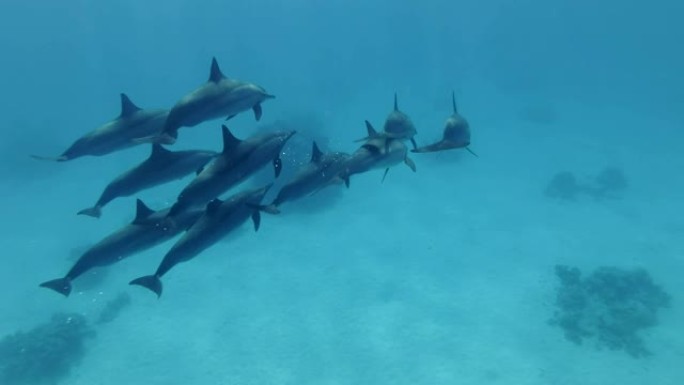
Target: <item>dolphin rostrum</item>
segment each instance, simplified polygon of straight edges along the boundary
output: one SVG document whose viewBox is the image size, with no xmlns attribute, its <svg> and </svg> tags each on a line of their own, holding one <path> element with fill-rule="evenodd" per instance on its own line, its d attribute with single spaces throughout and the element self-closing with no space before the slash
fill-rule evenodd
<svg viewBox="0 0 684 385">
<path fill-rule="evenodd" d="M 471 134 L 469 124 L 467 120 L 463 116 L 458 113 L 454 92 L 452 92 L 452 101 L 453 113 L 446 121 L 443 132 L 443 136 L 441 140 L 435 143 L 411 150 L 415 153 L 421 153 L 442 151 L 447 150 L 464 148 L 476 157 L 477 155 L 469 148 L 471 141 Z"/>
<path fill-rule="evenodd" d="M 191 173 L 200 171 L 208 162 L 216 156 L 217 152 L 200 150 L 170 151 L 158 144 L 152 144 L 151 154 L 145 161 L 120 175 L 108 184 L 93 207 L 79 211 L 78 215 L 86 215 L 99 218 L 103 207 L 116 198 L 130 196 L 146 189 L 182 178 Z"/>
<path fill-rule="evenodd" d="M 134 279 L 129 284 L 142 286 L 156 293 L 159 298 L 163 290 L 161 278 L 177 264 L 191 260 L 199 254 L 219 241 L 232 231 L 238 228 L 251 217 L 254 224 L 255 231 L 259 229 L 260 223 L 260 211 L 265 211 L 276 214 L 277 211 L 270 210 L 260 204 L 272 183 L 262 188 L 240 192 L 223 201 L 217 198 L 208 203 L 203 215 L 195 223 L 174 245 L 166 254 L 154 274 Z"/>
<path fill-rule="evenodd" d="M 234 136 L 224 124 L 222 127 L 223 151 L 194 178 L 180 193 L 170 212 L 171 217 L 187 208 L 199 205 L 204 205 L 245 180 L 270 162 L 272 162 L 276 179 L 280 174 L 283 165 L 280 156 L 283 148 L 289 139 L 294 135 L 295 131 L 281 131 L 257 133 L 241 141 Z"/>
<path fill-rule="evenodd" d="M 160 135 L 143 138 L 139 138 L 139 141 L 151 141 L 166 144 L 172 144 L 176 141 L 178 130 L 182 127 L 193 127 L 205 121 L 227 117 L 226 121 L 239 113 L 252 109 L 255 117 L 258 122 L 263 114 L 261 104 L 266 100 L 275 98 L 275 96 L 268 93 L 262 87 L 252 83 L 226 77 L 222 72 L 216 59 L 212 59 L 209 78 L 206 82 L 180 99 L 170 111 L 163 129 Z"/>
<path fill-rule="evenodd" d="M 346 162 L 344 169 L 340 176 L 349 188 L 349 177 L 352 175 L 366 172 L 375 169 L 384 169 L 383 182 L 391 166 L 404 162 L 412 171 L 416 171 L 415 163 L 407 156 L 408 149 L 402 140 L 390 138 L 378 133 L 373 127 L 370 122 L 365 121 L 369 139 L 360 148 L 356 150 Z"/>
<path fill-rule="evenodd" d="M 280 190 L 272 205 L 278 207 L 286 201 L 293 201 L 312 194 L 338 181 L 341 182 L 340 174 L 343 170 L 350 155 L 342 152 L 338 152 L 322 153 L 314 140 L 312 147 L 312 154 L 310 162 L 300 168 L 290 180 Z"/>
<path fill-rule="evenodd" d="M 34 155 L 30 157 L 41 160 L 66 161 L 85 156 L 101 156 L 140 144 L 135 139 L 144 136 L 158 135 L 161 131 L 167 118 L 168 110 L 162 109 L 141 109 L 132 102 L 126 94 L 121 93 L 121 112 L 118 117 L 81 137 L 77 140 L 58 157 L 47 157 Z"/>
<path fill-rule="evenodd" d="M 202 210 L 187 211 L 174 219 L 174 226 L 168 226 L 166 218 L 169 209 L 154 211 L 147 207 L 141 200 L 137 200 L 137 210 L 135 220 L 106 237 L 86 251 L 71 268 L 64 277 L 44 282 L 39 286 L 51 289 L 68 297 L 72 289 L 71 282 L 92 268 L 110 265 L 171 239 L 191 226 L 202 215 Z"/>
</svg>

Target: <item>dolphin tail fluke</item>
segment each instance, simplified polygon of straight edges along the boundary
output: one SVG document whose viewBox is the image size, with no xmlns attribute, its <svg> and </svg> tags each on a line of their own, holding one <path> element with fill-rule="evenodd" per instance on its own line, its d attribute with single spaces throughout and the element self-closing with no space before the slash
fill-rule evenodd
<svg viewBox="0 0 684 385">
<path fill-rule="evenodd" d="M 96 205 L 92 207 L 84 209 L 78 212 L 77 215 L 84 215 L 89 216 L 95 218 L 100 218 L 102 214 L 101 206 Z"/>
<path fill-rule="evenodd" d="M 53 157 L 36 155 L 30 155 L 30 157 L 37 160 L 46 161 L 61 162 L 69 160 L 70 159 L 66 156 L 62 155 Z"/>
<path fill-rule="evenodd" d="M 48 288 L 67 297 L 68 297 L 72 289 L 70 279 L 66 278 L 60 278 L 41 283 L 39 286 L 42 287 Z"/>
<path fill-rule="evenodd" d="M 163 288 L 162 283 L 160 279 L 157 275 L 148 275 L 150 276 L 145 276 L 137 278 L 129 282 L 130 285 L 135 285 L 144 287 L 150 290 L 156 294 L 158 298 L 161 296 Z"/>
</svg>

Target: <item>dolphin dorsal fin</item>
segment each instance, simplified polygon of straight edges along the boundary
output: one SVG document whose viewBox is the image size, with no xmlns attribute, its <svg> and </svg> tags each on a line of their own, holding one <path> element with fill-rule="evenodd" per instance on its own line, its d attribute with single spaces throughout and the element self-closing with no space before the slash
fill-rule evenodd
<svg viewBox="0 0 684 385">
<path fill-rule="evenodd" d="M 365 122 L 368 134 L 368 137 L 369 139 L 377 137 L 378 135 L 377 131 L 374 128 L 368 120 L 365 121 Z"/>
<path fill-rule="evenodd" d="M 150 156 L 150 159 L 153 159 L 167 156 L 168 155 L 172 152 L 168 150 L 158 143 L 154 143 L 153 145 L 152 143 L 152 148 Z"/>
<path fill-rule="evenodd" d="M 146 219 L 155 212 L 155 211 L 149 208 L 141 199 L 137 199 L 136 202 L 136 215 L 134 220 L 133 223 L 138 223 L 145 220 Z"/>
<path fill-rule="evenodd" d="M 395 111 L 399 111 L 398 106 L 397 98 L 397 94 L 395 91 L 394 96 L 394 109 Z"/>
<path fill-rule="evenodd" d="M 120 95 L 121 99 L 121 113 L 120 117 L 127 117 L 142 109 L 133 103 L 130 99 L 125 93 L 121 93 Z"/>
<path fill-rule="evenodd" d="M 235 137 L 225 125 L 222 125 L 223 150 L 223 154 L 231 150 L 240 144 L 242 141 Z"/>
<path fill-rule="evenodd" d="M 453 111 L 454 113 L 458 113 L 457 108 L 455 97 L 455 93 L 456 92 L 452 91 L 452 101 Z"/>
<path fill-rule="evenodd" d="M 312 151 L 311 162 L 315 163 L 319 163 L 323 154 L 319 148 L 316 142 L 314 140 L 312 147 Z"/>
<path fill-rule="evenodd" d="M 215 198 L 207 204 L 206 208 L 206 212 L 208 215 L 212 215 L 216 212 L 223 202 L 223 201 L 218 198 Z"/>
<path fill-rule="evenodd" d="M 220 68 L 216 58 L 214 57 L 213 56 L 212 60 L 209 79 L 207 80 L 209 81 L 217 83 L 223 79 L 225 78 L 225 77 Z"/>
</svg>

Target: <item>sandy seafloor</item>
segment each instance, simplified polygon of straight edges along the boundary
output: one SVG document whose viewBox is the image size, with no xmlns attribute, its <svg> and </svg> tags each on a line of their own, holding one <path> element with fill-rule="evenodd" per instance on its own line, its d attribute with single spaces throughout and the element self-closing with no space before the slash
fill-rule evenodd
<svg viewBox="0 0 684 385">
<path fill-rule="evenodd" d="M 133 197 L 111 203 L 100 221 L 73 215 L 93 202 L 106 181 L 130 164 L 119 160 L 147 154 L 143 148 L 107 159 L 85 158 L 66 164 L 37 165 L 43 172 L 36 180 L 12 179 L 0 187 L 4 207 L 2 229 L 3 267 L 0 271 L 0 330 L 5 334 L 44 322 L 56 311 L 77 311 L 93 318 L 105 302 L 125 290 L 134 301 L 113 323 L 99 327 L 83 361 L 63 383 L 73 385 L 116 384 L 544 384 L 680 384 L 684 377 L 684 334 L 681 329 L 684 258 L 681 177 L 684 161 L 679 145 L 668 135 L 681 129 L 675 123 L 630 111 L 557 102 L 558 119 L 550 124 L 535 124 L 517 118 L 515 101 L 485 93 L 461 95 L 463 113 L 471 122 L 476 158 L 463 151 L 436 155 L 412 155 L 419 169 L 416 174 L 399 164 L 381 185 L 381 170 L 353 178 L 350 190 L 335 185 L 306 202 L 287 204 L 279 216 L 264 215 L 260 232 L 254 234 L 249 225 L 192 261 L 178 266 L 164 278 L 165 292 L 160 300 L 146 290 L 126 285 L 132 278 L 153 272 L 170 242 L 109 268 L 101 287 L 73 294 L 67 299 L 36 285 L 66 272 L 70 250 L 91 244 L 132 217 Z M 598 266 L 643 267 L 673 298 L 671 309 L 660 312 L 660 324 L 642 335 L 655 356 L 635 360 L 621 351 L 595 350 L 589 343 L 579 347 L 565 340 L 560 329 L 546 325 L 553 312 L 557 282 L 553 268 L 559 263 L 577 266 L 586 274 Z M 569 170 L 581 176 L 596 173 L 606 166 L 622 167 L 631 184 L 621 200 L 560 202 L 543 197 L 543 188 L 555 172 Z M 403 102 L 418 127 L 420 144 L 438 136 L 449 107 L 447 89 L 443 109 L 419 105 L 418 97 Z M 351 139 L 363 133 L 363 115 L 356 111 L 336 111 L 327 123 L 333 132 L 344 132 L 347 122 L 358 122 L 349 136 L 332 142 L 334 148 L 353 152 Z M 186 180 L 140 195 L 156 209 L 172 198 Z M 376 110 L 377 126 L 388 110 L 373 94 L 376 105 L 359 107 L 359 111 Z M 217 128 L 217 121 L 181 132 L 181 138 Z M 623 138 L 624 132 L 640 132 L 644 138 Z M 492 104 L 510 106 L 492 112 Z M 264 105 L 265 119 L 273 111 Z"/>
</svg>

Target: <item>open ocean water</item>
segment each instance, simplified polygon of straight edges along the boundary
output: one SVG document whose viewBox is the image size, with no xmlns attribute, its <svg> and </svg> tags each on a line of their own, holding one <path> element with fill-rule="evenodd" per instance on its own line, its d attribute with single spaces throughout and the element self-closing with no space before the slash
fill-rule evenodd
<svg viewBox="0 0 684 385">
<path fill-rule="evenodd" d="M 3 216 L 0 224 L 0 385 L 189 384 L 431 384 L 681 384 L 684 380 L 684 215 L 684 153 L 684 55 L 681 51 L 683 3 L 672 0 L 607 2 L 558 0 L 416 1 L 207 0 L 64 2 L 4 0 L 0 5 L 0 198 Z M 435 153 L 409 153 L 417 172 L 402 163 L 392 167 L 383 183 L 382 169 L 352 176 L 350 186 L 332 185 L 309 197 L 282 206 L 280 215 L 263 214 L 258 233 L 248 222 L 197 257 L 166 274 L 161 299 L 128 281 L 153 271 L 177 238 L 75 280 L 68 299 L 38 284 L 63 275 L 85 249 L 133 219 L 137 197 L 156 210 L 170 206 L 191 176 L 111 202 L 99 220 L 75 213 L 92 205 L 108 182 L 149 155 L 147 144 L 99 157 L 85 157 L 58 163 L 30 159 L 29 154 L 58 155 L 80 136 L 119 115 L 122 91 L 140 108 L 171 108 L 182 96 L 207 81 L 211 59 L 215 56 L 226 76 L 258 83 L 277 98 L 265 102 L 259 123 L 249 110 L 229 120 L 215 119 L 179 131 L 178 141 L 167 149 L 221 149 L 221 123 L 241 139 L 276 123 L 299 131 L 283 150 L 286 158 L 309 159 L 312 139 L 330 150 L 354 152 L 369 120 L 378 130 L 392 109 L 393 94 L 416 126 L 419 146 L 439 140 L 455 93 L 459 111 L 470 123 L 473 156 L 463 148 Z M 274 180 L 270 165 L 223 196 Z M 561 267 L 580 270 L 582 279 L 564 287 Z M 292 176 L 296 163 L 285 161 L 281 178 Z M 603 182 L 609 192 L 600 195 L 585 187 Z"/>
</svg>

